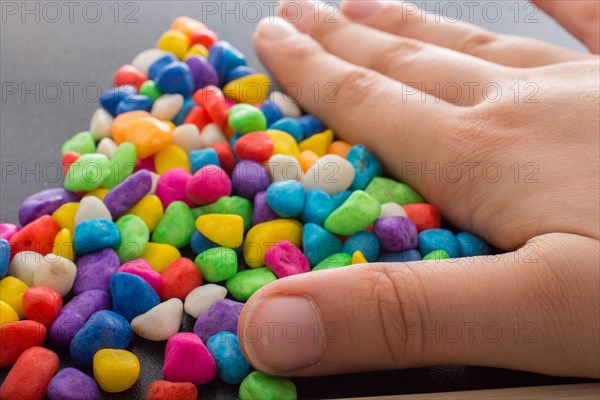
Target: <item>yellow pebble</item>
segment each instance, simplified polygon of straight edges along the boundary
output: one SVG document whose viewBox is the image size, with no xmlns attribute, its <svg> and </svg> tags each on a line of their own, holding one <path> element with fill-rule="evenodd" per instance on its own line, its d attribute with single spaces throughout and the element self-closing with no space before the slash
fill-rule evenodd
<svg viewBox="0 0 600 400">
<path fill-rule="evenodd" d="M 226 84 L 223 89 L 223 93 L 229 98 L 239 103 L 245 103 L 252 104 L 263 103 L 267 97 L 270 85 L 270 80 L 266 75 L 260 74 L 251 74 L 232 81 Z"/>
<path fill-rule="evenodd" d="M 300 151 L 311 151 L 321 157 L 325 155 L 328 147 L 330 143 L 326 134 L 324 133 L 320 133 L 312 136 L 302 141 L 299 145 Z"/>
<path fill-rule="evenodd" d="M 147 226 L 150 232 L 153 232 L 159 222 L 162 218 L 164 211 L 161 200 L 155 195 L 147 195 L 141 199 L 138 203 L 129 210 L 128 210 L 126 214 L 132 214 L 141 218 Z"/>
<path fill-rule="evenodd" d="M 155 154 L 154 163 L 156 173 L 161 174 L 175 168 L 182 168 L 191 173 L 191 166 L 189 158 L 185 151 L 176 145 L 170 144 Z"/>
<path fill-rule="evenodd" d="M 22 305 L 22 299 L 24 292 L 30 287 L 16 277 L 8 276 L 0 280 L 0 300 L 9 305 L 17 314 L 20 318 L 24 318 L 25 316 Z"/>
<path fill-rule="evenodd" d="M 105 188 L 98 188 L 98 189 L 88 192 L 84 197 L 88 196 L 92 196 L 96 197 L 101 200 L 103 200 L 106 195 L 110 190 Z"/>
<path fill-rule="evenodd" d="M 17 322 L 19 319 L 19 317 L 14 309 L 9 305 L 5 302 L 0 300 L 0 326 L 1 326 L 8 323 Z"/>
<path fill-rule="evenodd" d="M 351 261 L 352 265 L 357 264 L 361 264 L 368 263 L 368 262 L 363 254 L 360 250 L 357 250 L 353 253 Z"/>
<path fill-rule="evenodd" d="M 165 120 L 160 121 L 166 124 L 170 127 L 170 130 L 173 131 L 176 127 L 176 125 L 171 121 Z"/>
<path fill-rule="evenodd" d="M 289 241 L 298 247 L 301 247 L 302 237 L 302 225 L 299 221 L 291 219 L 278 219 L 256 225 L 249 230 L 244 241 L 243 250 L 244 258 L 248 266 L 252 268 L 257 268 L 264 265 L 264 256 L 266 251 L 275 244 L 283 240 Z"/>
<path fill-rule="evenodd" d="M 101 349 L 93 356 L 93 370 L 94 376 L 100 387 L 105 391 L 109 393 L 117 393 L 125 391 L 132 387 L 138 379 L 140 372 L 140 364 L 136 355 L 126 350 L 110 349 Z"/>
<path fill-rule="evenodd" d="M 322 132 L 327 138 L 328 144 L 328 147 L 334 140 L 334 132 L 330 129 L 328 129 Z"/>
<path fill-rule="evenodd" d="M 188 50 L 190 46 L 190 41 L 187 35 L 181 31 L 175 30 L 170 30 L 163 33 L 159 39 L 156 46 L 159 49 L 171 52 L 180 59 L 183 59 Z"/>
<path fill-rule="evenodd" d="M 236 248 L 240 246 L 243 240 L 244 224 L 243 218 L 239 215 L 227 214 L 208 214 L 197 217 L 195 224 L 196 228 L 207 238 L 223 247 Z"/>
<path fill-rule="evenodd" d="M 199 56 L 203 58 L 207 58 L 209 52 L 207 48 L 201 44 L 193 44 L 189 49 L 185 55 L 184 60 L 192 56 Z"/>
<path fill-rule="evenodd" d="M 60 229 L 69 229 L 72 233 L 75 228 L 75 215 L 77 211 L 79 206 L 79 202 L 70 202 L 62 205 L 57 209 L 56 209 L 52 215 L 53 218 L 57 223 Z"/>
<path fill-rule="evenodd" d="M 73 237 L 71 231 L 67 228 L 62 228 L 56 236 L 54 240 L 53 249 L 52 253 L 59 256 L 63 257 L 71 261 L 74 261 L 74 253 L 72 239 Z"/>
<path fill-rule="evenodd" d="M 179 251 L 174 245 L 149 242 L 143 254 L 139 257 L 146 260 L 152 267 L 156 271 L 160 273 L 170 265 L 175 260 L 182 257 Z"/>
<path fill-rule="evenodd" d="M 289 134 L 285 132 L 277 130 L 271 129 L 266 131 L 267 135 L 269 136 L 273 143 L 273 150 L 272 154 L 290 155 L 294 157 L 299 157 L 300 151 L 297 143 L 295 139 Z"/>
</svg>

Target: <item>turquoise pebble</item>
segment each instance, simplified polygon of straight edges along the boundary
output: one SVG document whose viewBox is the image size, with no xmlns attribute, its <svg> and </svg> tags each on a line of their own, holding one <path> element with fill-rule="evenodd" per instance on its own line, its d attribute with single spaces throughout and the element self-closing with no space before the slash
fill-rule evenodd
<svg viewBox="0 0 600 400">
<path fill-rule="evenodd" d="M 300 123 L 296 119 L 287 117 L 288 118 L 282 118 L 278 120 L 269 126 L 269 129 L 271 129 L 283 131 L 289 134 L 299 143 L 304 139 L 304 132 Z"/>
<path fill-rule="evenodd" d="M 314 223 L 322 227 L 326 219 L 337 207 L 334 202 L 331 196 L 324 191 L 319 189 L 313 189 L 306 192 L 304 208 L 302 214 L 302 220 L 306 223 Z"/>
<path fill-rule="evenodd" d="M 369 231 L 360 231 L 348 238 L 344 243 L 342 251 L 346 253 L 351 254 L 358 250 L 362 252 L 368 262 L 374 262 L 376 261 L 380 251 L 380 241 L 374 233 Z"/>
<path fill-rule="evenodd" d="M 460 251 L 460 257 L 469 257 L 487 255 L 491 253 L 490 246 L 483 240 L 477 236 L 467 232 L 461 232 L 455 235 L 458 242 Z"/>
<path fill-rule="evenodd" d="M 185 98 L 184 102 L 181 108 L 173 119 L 173 123 L 177 126 L 181 125 L 184 121 L 187 116 L 192 109 L 198 105 L 193 101 L 191 97 L 186 97 L 188 98 Z"/>
<path fill-rule="evenodd" d="M 437 250 L 445 250 L 451 258 L 456 258 L 460 256 L 459 242 L 455 236 L 451 231 L 443 229 L 429 229 L 419 233 L 418 238 L 418 249 L 420 253 L 426 255 Z"/>
<path fill-rule="evenodd" d="M 305 196 L 304 188 L 302 184 L 295 180 L 281 180 L 271 184 L 266 191 L 266 195 L 267 203 L 272 210 L 280 216 L 284 218 L 297 217 L 302 211 L 304 206 Z"/>
<path fill-rule="evenodd" d="M 241 350 L 237 335 L 226 331 L 222 331 L 210 337 L 207 343 L 207 347 L 216 362 L 218 375 L 220 379 L 229 384 L 235 385 L 240 384 L 243 380 L 251 371 L 251 366 L 246 360 Z"/>
<path fill-rule="evenodd" d="M 127 273 L 117 272 L 111 277 L 110 284 L 110 292 L 112 300 L 112 307 L 114 311 L 122 316 L 129 322 L 135 317 L 148 311 L 160 303 L 159 295 L 156 292 L 144 279 L 139 276 Z"/>
<path fill-rule="evenodd" d="M 331 196 L 334 203 L 335 208 L 338 208 L 352 195 L 352 191 L 343 191 L 334 194 Z"/>
<path fill-rule="evenodd" d="M 10 257 L 10 246 L 8 241 L 4 239 L 0 239 L 0 279 L 4 278 L 7 275 Z"/>
<path fill-rule="evenodd" d="M 315 266 L 330 255 L 341 252 L 343 247 L 342 241 L 338 238 L 320 226 L 313 223 L 308 223 L 304 225 L 303 234 L 303 252 L 309 261 L 311 266 Z"/>
<path fill-rule="evenodd" d="M 355 178 L 349 190 L 364 190 L 374 178 L 382 174 L 382 166 L 379 160 L 363 145 L 355 145 L 347 153 L 346 158 L 353 166 L 355 170 Z"/>
<path fill-rule="evenodd" d="M 80 222 L 75 228 L 73 239 L 73 244 L 76 255 L 80 255 L 90 253 L 115 246 L 119 244 L 121 238 L 120 233 L 115 223 L 106 219 L 91 219 Z"/>
<path fill-rule="evenodd" d="M 195 173 L 203 167 L 209 165 L 215 165 L 220 167 L 220 163 L 216 151 L 212 148 L 208 148 L 204 149 L 196 150 L 190 152 L 189 155 L 191 165 L 192 173 Z"/>
</svg>

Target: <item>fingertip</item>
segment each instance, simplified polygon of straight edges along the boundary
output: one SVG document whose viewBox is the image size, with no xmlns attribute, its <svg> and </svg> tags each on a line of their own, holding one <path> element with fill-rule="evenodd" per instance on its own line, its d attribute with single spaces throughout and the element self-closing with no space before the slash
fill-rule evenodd
<svg viewBox="0 0 600 400">
<path fill-rule="evenodd" d="M 365 19 L 373 15 L 377 11 L 381 9 L 384 5 L 383 1 L 377 0 L 344 0 L 340 6 L 340 11 L 346 16 L 352 19 Z"/>
<path fill-rule="evenodd" d="M 257 25 L 254 36 L 255 41 L 258 40 L 277 41 L 285 39 L 299 32 L 289 23 L 280 17 L 275 16 L 273 17 L 268 17 L 261 20 Z"/>
</svg>

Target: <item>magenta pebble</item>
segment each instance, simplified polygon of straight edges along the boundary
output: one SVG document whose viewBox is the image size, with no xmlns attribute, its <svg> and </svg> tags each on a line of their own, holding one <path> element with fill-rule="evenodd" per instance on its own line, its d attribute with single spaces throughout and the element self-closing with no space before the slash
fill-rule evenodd
<svg viewBox="0 0 600 400">
<path fill-rule="evenodd" d="M 144 259 L 139 258 L 131 261 L 124 264 L 118 268 L 117 272 L 130 273 L 138 276 L 145 280 L 154 290 L 158 291 L 158 290 L 162 284 L 162 277 L 159 273 L 152 269 L 149 263 Z"/>
<path fill-rule="evenodd" d="M 185 189 L 188 182 L 192 177 L 191 173 L 181 168 L 174 168 L 162 174 L 158 180 L 156 190 L 156 194 L 160 199 L 165 209 L 174 201 L 181 201 L 187 204 L 188 206 L 193 207 L 194 205 L 187 197 Z"/>
<path fill-rule="evenodd" d="M 15 225 L 7 223 L 4 223 L 0 224 L 0 239 L 4 239 L 8 241 L 17 233 L 21 230 L 21 228 Z"/>
<path fill-rule="evenodd" d="M 265 264 L 280 278 L 310 271 L 310 265 L 306 257 L 293 243 L 284 240 L 279 242 L 268 249 L 265 254 Z"/>
<path fill-rule="evenodd" d="M 152 189 L 152 179 L 150 173 L 146 170 L 140 170 L 126 179 L 107 193 L 103 201 L 113 217 L 116 217 L 122 214 L 131 208 L 145 196 Z"/>
<path fill-rule="evenodd" d="M 79 197 L 73 193 L 62 188 L 54 188 L 41 191 L 26 198 L 22 204 L 19 213 L 19 222 L 24 226 L 44 215 L 50 215 L 63 204 L 70 202 L 75 202 L 79 201 Z"/>
<path fill-rule="evenodd" d="M 373 227 L 373 231 L 379 240 L 382 246 L 385 250 L 395 252 L 416 249 L 418 246 L 418 232 L 414 223 L 408 218 L 400 216 L 393 216 L 391 217 L 381 218 L 377 219 Z"/>
<path fill-rule="evenodd" d="M 168 339 L 165 351 L 165 360 L 163 368 L 163 375 L 166 380 L 173 382 L 190 382 L 197 385 L 205 384 L 213 380 L 217 374 L 217 369 L 215 361 L 203 342 L 195 334 L 184 332 L 182 333 L 177 333 Z"/>
</svg>

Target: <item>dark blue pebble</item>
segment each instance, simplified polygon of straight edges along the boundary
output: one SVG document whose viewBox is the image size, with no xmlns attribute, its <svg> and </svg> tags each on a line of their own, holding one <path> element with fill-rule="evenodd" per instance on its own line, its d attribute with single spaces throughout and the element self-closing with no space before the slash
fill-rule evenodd
<svg viewBox="0 0 600 400">
<path fill-rule="evenodd" d="M 211 47 L 207 60 L 214 67 L 217 72 L 221 86 L 225 83 L 227 74 L 231 70 L 237 67 L 246 65 L 246 61 L 245 57 L 241 52 L 226 41 L 218 41 Z"/>
<path fill-rule="evenodd" d="M 160 303 L 160 297 L 152 287 L 141 277 L 133 274 L 117 272 L 112 277 L 110 283 L 110 293 L 112 298 L 113 310 L 124 317 L 127 321 L 131 321 L 135 317 L 148 311 Z"/>
<path fill-rule="evenodd" d="M 100 96 L 99 101 L 101 106 L 110 114 L 114 117 L 117 115 L 117 108 L 118 104 L 126 98 L 132 96 L 136 94 L 136 89 L 132 86 L 128 85 L 124 85 L 119 87 L 110 89 L 103 92 Z"/>
<path fill-rule="evenodd" d="M 408 250 L 400 252 L 392 252 L 382 253 L 379 257 L 377 261 L 380 262 L 407 262 L 418 261 L 422 259 L 421 255 L 418 250 L 410 249 L 412 250 Z"/>
<path fill-rule="evenodd" d="M 149 112 L 151 111 L 153 105 L 153 101 L 150 97 L 143 95 L 133 95 L 122 100 L 118 105 L 116 109 L 116 115 L 122 114 L 127 112 L 139 110 Z"/>
<path fill-rule="evenodd" d="M 312 115 L 303 115 L 297 119 L 303 130 L 305 139 L 313 135 L 319 133 L 323 132 L 326 128 L 324 124 Z"/>
<path fill-rule="evenodd" d="M 155 80 L 166 66 L 174 62 L 180 61 L 174 55 L 169 53 L 157 59 L 154 63 L 150 65 L 148 73 L 148 79 Z"/>
<path fill-rule="evenodd" d="M 180 94 L 185 97 L 190 96 L 194 90 L 194 82 L 190 68 L 186 63 L 180 62 L 174 62 L 164 67 L 156 79 L 156 83 L 159 89 L 165 93 Z"/>
<path fill-rule="evenodd" d="M 266 117 L 267 125 L 268 126 L 283 118 L 284 116 L 280 108 L 274 103 L 269 100 L 267 100 L 261 104 L 261 110 Z"/>
<path fill-rule="evenodd" d="M 458 242 L 460 250 L 460 257 L 466 257 L 481 256 L 490 254 L 491 252 L 490 246 L 482 239 L 477 236 L 467 232 L 461 232 L 455 235 Z"/>
</svg>

